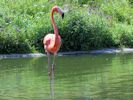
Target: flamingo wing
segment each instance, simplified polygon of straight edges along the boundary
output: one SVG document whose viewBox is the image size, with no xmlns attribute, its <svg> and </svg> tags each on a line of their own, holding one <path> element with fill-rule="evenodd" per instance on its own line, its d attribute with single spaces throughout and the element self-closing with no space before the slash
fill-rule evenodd
<svg viewBox="0 0 133 100">
<path fill-rule="evenodd" d="M 53 48 L 55 44 L 55 35 L 53 34 L 48 34 L 44 37 L 43 44 L 44 44 L 46 48 L 44 49 L 47 49 L 48 52 L 51 48 Z"/>
</svg>

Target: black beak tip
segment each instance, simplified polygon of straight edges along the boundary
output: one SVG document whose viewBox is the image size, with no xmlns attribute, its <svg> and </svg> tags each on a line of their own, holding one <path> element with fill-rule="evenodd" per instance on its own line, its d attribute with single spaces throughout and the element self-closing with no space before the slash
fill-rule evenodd
<svg viewBox="0 0 133 100">
<path fill-rule="evenodd" d="M 64 17 L 64 12 L 62 15 L 62 20 Z"/>
</svg>

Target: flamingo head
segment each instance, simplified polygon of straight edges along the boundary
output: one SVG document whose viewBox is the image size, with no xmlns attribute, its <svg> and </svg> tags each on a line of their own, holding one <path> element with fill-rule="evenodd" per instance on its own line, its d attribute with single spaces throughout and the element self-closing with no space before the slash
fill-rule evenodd
<svg viewBox="0 0 133 100">
<path fill-rule="evenodd" d="M 62 17 L 62 20 L 64 18 L 64 14 L 63 10 L 59 7 L 58 6 L 54 6 L 53 9 L 54 11 L 59 13 Z"/>
</svg>

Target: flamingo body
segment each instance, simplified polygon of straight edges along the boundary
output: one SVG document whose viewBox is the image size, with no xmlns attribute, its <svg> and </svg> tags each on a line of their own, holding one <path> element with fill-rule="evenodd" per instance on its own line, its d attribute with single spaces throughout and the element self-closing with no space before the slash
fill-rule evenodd
<svg viewBox="0 0 133 100">
<path fill-rule="evenodd" d="M 44 38 L 43 42 L 44 46 L 46 52 L 49 52 L 53 54 L 57 53 L 61 45 L 61 39 L 60 35 L 57 35 L 57 38 L 55 34 L 47 34 Z"/>
</svg>

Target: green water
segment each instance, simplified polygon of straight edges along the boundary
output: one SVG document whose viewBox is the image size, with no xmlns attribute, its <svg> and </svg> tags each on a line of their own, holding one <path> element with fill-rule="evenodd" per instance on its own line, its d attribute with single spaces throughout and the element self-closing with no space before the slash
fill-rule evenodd
<svg viewBox="0 0 133 100">
<path fill-rule="evenodd" d="M 0 100 L 92 100 L 90 99 L 97 100 L 133 100 L 133 54 L 124 54 L 114 55 L 110 54 L 108 55 L 97 55 L 75 56 L 63 56 L 57 57 L 56 62 L 55 74 L 54 78 L 50 81 L 48 74 L 47 61 L 47 57 L 34 58 L 4 59 L 0 59 Z"/>
</svg>

